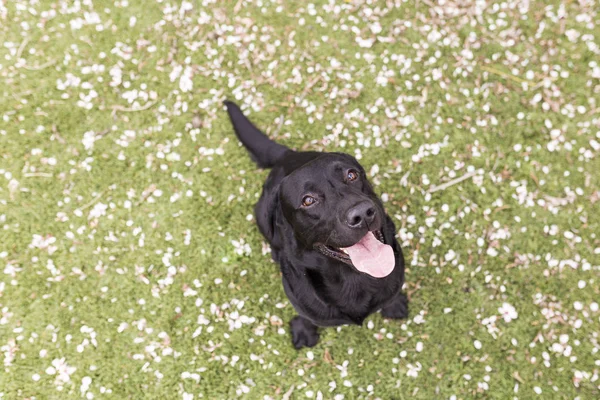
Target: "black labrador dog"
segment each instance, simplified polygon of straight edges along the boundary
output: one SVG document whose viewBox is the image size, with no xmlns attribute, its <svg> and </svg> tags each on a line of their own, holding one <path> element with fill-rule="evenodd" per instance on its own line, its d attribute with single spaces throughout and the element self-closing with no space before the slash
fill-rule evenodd
<svg viewBox="0 0 600 400">
<path fill-rule="evenodd" d="M 368 315 L 379 310 L 384 317 L 398 319 L 408 317 L 408 298 L 400 292 L 404 281 L 404 261 L 401 249 L 395 238 L 395 227 L 369 182 L 363 168 L 353 156 L 341 153 L 303 152 L 294 151 L 271 140 L 250 122 L 235 103 L 226 101 L 225 105 L 237 136 L 259 167 L 272 169 L 263 187 L 262 195 L 255 207 L 255 214 L 259 230 L 270 244 L 274 261 L 280 265 L 284 290 L 298 314 L 290 323 L 293 344 L 297 349 L 315 346 L 319 338 L 317 328 L 353 324 L 361 325 Z"/>
</svg>

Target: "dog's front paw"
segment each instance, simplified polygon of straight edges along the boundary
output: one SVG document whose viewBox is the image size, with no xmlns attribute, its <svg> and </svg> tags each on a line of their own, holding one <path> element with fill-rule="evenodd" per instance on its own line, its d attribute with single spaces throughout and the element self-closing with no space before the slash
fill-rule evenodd
<svg viewBox="0 0 600 400">
<path fill-rule="evenodd" d="M 300 349 L 303 347 L 313 347 L 317 344 L 319 337 L 317 326 L 313 324 L 308 320 L 300 316 L 296 316 L 290 321 L 290 325 L 292 338 L 292 343 L 296 349 Z"/>
<path fill-rule="evenodd" d="M 381 310 L 381 314 L 384 318 L 397 319 L 405 319 L 409 316 L 408 307 L 409 300 L 405 294 L 400 293 L 391 303 L 386 306 Z"/>
</svg>

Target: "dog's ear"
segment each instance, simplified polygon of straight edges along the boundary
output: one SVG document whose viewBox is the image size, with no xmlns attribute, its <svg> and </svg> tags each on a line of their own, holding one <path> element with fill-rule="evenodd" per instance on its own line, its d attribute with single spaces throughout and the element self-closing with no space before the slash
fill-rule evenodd
<svg viewBox="0 0 600 400">
<path fill-rule="evenodd" d="M 279 194 L 281 186 L 280 182 L 276 184 L 272 183 L 280 180 L 273 176 L 269 176 L 263 188 L 260 200 L 257 203 L 255 207 L 255 215 L 259 229 L 263 235 L 272 246 L 279 247 L 280 245 L 278 221 L 284 219 L 283 216 Z"/>
</svg>

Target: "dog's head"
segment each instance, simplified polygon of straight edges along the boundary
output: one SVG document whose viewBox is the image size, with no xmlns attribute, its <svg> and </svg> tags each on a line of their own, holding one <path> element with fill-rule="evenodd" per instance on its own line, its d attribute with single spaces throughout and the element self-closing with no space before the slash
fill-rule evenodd
<svg viewBox="0 0 600 400">
<path fill-rule="evenodd" d="M 379 278 L 389 275 L 394 268 L 395 260 L 392 247 L 385 242 L 382 230 L 386 218 L 382 203 L 373 190 L 362 167 L 354 157 L 339 153 L 324 153 L 309 162 L 295 169 L 282 181 L 279 192 L 279 199 L 284 217 L 293 229 L 296 239 L 308 248 L 313 248 L 327 256 L 353 266 L 360 271 Z"/>
</svg>

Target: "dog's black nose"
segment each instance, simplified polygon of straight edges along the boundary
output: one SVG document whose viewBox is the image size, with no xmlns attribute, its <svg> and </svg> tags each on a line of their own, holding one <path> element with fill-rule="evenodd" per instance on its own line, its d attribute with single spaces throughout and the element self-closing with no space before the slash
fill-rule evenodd
<svg viewBox="0 0 600 400">
<path fill-rule="evenodd" d="M 375 218 L 375 208 L 373 204 L 369 201 L 364 201 L 352 207 L 348 212 L 346 217 L 348 226 L 351 228 L 356 229 L 371 225 Z"/>
</svg>

